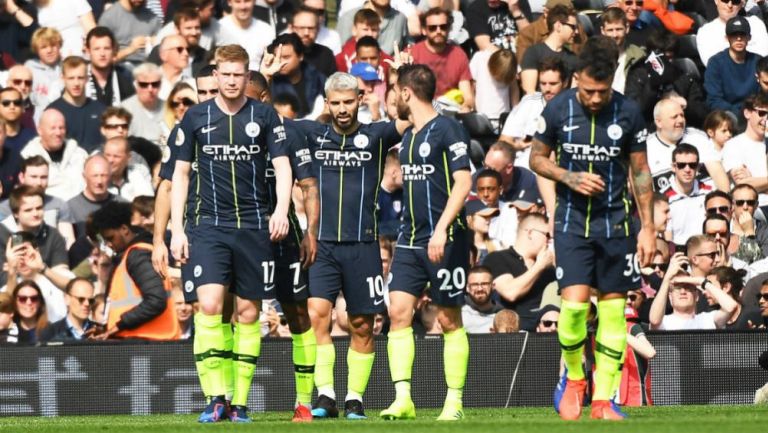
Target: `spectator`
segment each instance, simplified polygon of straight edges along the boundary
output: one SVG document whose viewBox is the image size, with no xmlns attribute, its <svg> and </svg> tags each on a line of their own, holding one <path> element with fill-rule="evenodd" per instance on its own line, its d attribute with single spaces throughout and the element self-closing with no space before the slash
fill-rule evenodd
<svg viewBox="0 0 768 433">
<path fill-rule="evenodd" d="M 495 314 L 491 331 L 493 333 L 516 333 L 520 331 L 519 318 L 518 314 L 513 310 L 507 309 L 503 309 Z"/>
<path fill-rule="evenodd" d="M 85 340 L 95 330 L 96 324 L 90 320 L 91 313 L 95 305 L 94 288 L 93 284 L 89 280 L 82 278 L 74 278 L 67 285 L 65 289 L 66 297 L 65 295 L 67 311 L 66 317 L 47 326 L 40 334 L 40 342 L 68 342 Z"/>
<path fill-rule="evenodd" d="M 530 8 L 526 2 L 521 1 L 477 0 L 466 10 L 467 24 L 467 29 L 475 44 L 479 50 L 486 50 L 491 44 L 501 48 L 514 50 L 515 38 L 521 30 L 529 25 Z"/>
<path fill-rule="evenodd" d="M 110 195 L 121 197 L 124 201 L 131 201 L 136 197 L 145 195 L 154 196 L 154 191 L 152 184 L 151 174 L 144 164 L 130 163 L 131 151 L 128 139 L 118 137 L 108 140 L 105 144 L 103 150 L 104 158 L 108 161 L 110 168 L 111 176 L 108 189 Z"/>
<path fill-rule="evenodd" d="M 502 179 L 500 174 L 494 170 L 488 169 L 483 169 L 477 175 L 475 181 L 475 187 L 478 199 L 488 207 L 499 210 L 498 216 L 491 218 L 488 230 L 488 236 L 493 243 L 503 248 L 513 245 L 516 237 L 519 215 L 522 215 L 515 206 L 510 203 L 503 202 L 500 200 L 502 189 Z"/>
<path fill-rule="evenodd" d="M 646 53 L 644 48 L 640 46 L 627 43 L 627 35 L 629 32 L 629 22 L 624 12 L 619 8 L 608 8 L 601 16 L 601 34 L 614 40 L 619 48 L 619 58 L 617 67 L 612 86 L 612 89 L 623 94 L 625 89 L 628 72 L 632 67 L 646 57 Z"/>
<path fill-rule="evenodd" d="M 491 270 L 493 276 L 494 290 L 499 293 L 502 306 L 516 311 L 520 317 L 520 328 L 529 331 L 534 331 L 537 325 L 535 310 L 539 308 L 544 290 L 549 284 L 556 280 L 553 264 L 554 258 L 552 251 L 547 247 L 550 238 L 547 220 L 542 214 L 529 214 L 520 221 L 516 242 L 513 247 L 490 254 L 482 264 Z"/>
<path fill-rule="evenodd" d="M 259 70 L 264 50 L 275 38 L 276 34 L 274 30 L 269 24 L 254 18 L 254 0 L 228 0 L 227 3 L 231 9 L 231 13 L 220 20 L 221 33 L 216 42 L 218 46 L 229 44 L 238 44 L 246 48 L 249 56 L 249 70 Z"/>
<path fill-rule="evenodd" d="M 5 0 L 0 7 L 0 12 L 5 16 L 0 25 L 0 51 L 6 56 L 16 59 L 22 58 L 22 52 L 27 45 L 31 31 L 35 29 L 34 6 L 25 1 Z"/>
<path fill-rule="evenodd" d="M 36 134 L 34 129 L 25 127 L 22 122 L 25 111 L 25 103 L 21 93 L 16 89 L 12 87 L 7 87 L 0 90 L 0 118 L 4 122 L 5 140 L 3 146 L 4 149 L 20 152 L 24 147 Z"/>
<path fill-rule="evenodd" d="M 129 72 L 123 67 L 116 63 L 116 55 L 118 48 L 117 40 L 108 28 L 99 26 L 92 29 L 86 37 L 85 50 L 90 60 L 87 81 L 85 88 L 85 93 L 88 98 L 96 100 L 107 106 L 116 106 L 135 93 Z"/>
<path fill-rule="evenodd" d="M 538 80 L 538 68 L 544 58 L 553 57 L 563 60 L 568 76 L 575 70 L 577 58 L 565 45 L 573 43 L 578 34 L 578 21 L 575 9 L 562 5 L 557 5 L 548 11 L 547 22 L 549 34 L 545 40 L 530 47 L 525 53 L 520 65 L 521 69 L 520 78 L 522 90 L 527 94 L 535 93 Z"/>
<path fill-rule="evenodd" d="M 22 161 L 18 151 L 14 149 L 5 147 L 6 137 L 4 120 L 0 118 L 0 198 L 4 199 L 8 197 L 11 191 L 17 182 Z M 0 102 L 2 102 L 2 96 L 0 96 Z"/>
<path fill-rule="evenodd" d="M 93 216 L 94 230 L 102 236 L 108 246 L 118 254 L 114 261 L 114 268 L 110 280 L 108 293 L 110 306 L 106 329 L 94 338 L 100 339 L 115 338 L 139 338 L 153 340 L 171 340 L 178 339 L 180 334 L 179 324 L 174 306 L 164 286 L 164 281 L 151 265 L 151 234 L 142 229 L 130 226 L 131 206 L 127 203 L 112 202 L 97 210 Z"/>
<path fill-rule="evenodd" d="M 703 226 L 703 234 L 712 238 L 717 242 L 717 248 L 719 253 L 713 266 L 728 266 L 738 270 L 747 269 L 748 264 L 742 260 L 731 255 L 737 253 L 739 245 L 737 236 L 731 234 L 729 227 L 729 221 L 723 215 L 717 214 L 711 214 L 706 217 Z"/>
<path fill-rule="evenodd" d="M 634 310 L 634 311 L 639 312 L 643 308 L 643 304 L 646 300 L 646 294 L 641 290 L 629 290 L 627 293 L 626 305 Z M 654 263 L 652 263 L 655 272 L 661 272 L 661 278 L 663 278 L 663 272 L 667 269 L 668 264 L 661 261 L 657 261 L 658 257 L 654 257 Z"/>
<path fill-rule="evenodd" d="M 743 99 L 759 91 L 759 84 L 752 78 L 755 73 L 757 61 L 762 57 L 754 53 L 747 51 L 747 44 L 750 39 L 750 24 L 746 17 L 737 16 L 728 20 L 725 31 L 729 47 L 714 55 L 710 60 L 705 71 L 704 84 L 707 96 L 707 107 L 711 110 L 725 110 L 737 116 L 741 113 Z"/>
<path fill-rule="evenodd" d="M 486 204 L 479 200 L 472 200 L 466 203 L 465 207 L 467 218 L 467 224 L 473 235 L 473 243 L 477 250 L 476 262 L 481 264 L 488 254 L 496 251 L 502 248 L 501 244 L 495 241 L 489 237 L 490 220 L 499 215 L 499 208 L 486 206 Z"/>
<path fill-rule="evenodd" d="M 155 197 L 147 195 L 138 196 L 133 199 L 131 203 L 131 208 L 132 212 L 131 217 L 131 225 L 133 226 L 140 227 L 148 231 L 152 231 L 154 228 L 154 211 Z"/>
<path fill-rule="evenodd" d="M 373 10 L 379 18 L 380 22 L 380 31 L 377 37 L 379 44 L 383 51 L 390 55 L 393 55 L 394 46 L 402 47 L 406 37 L 408 36 L 408 27 L 406 15 L 391 7 L 391 0 L 370 0 L 362 7 Z M 359 9 L 354 9 L 340 15 L 336 28 L 339 33 L 341 40 L 347 40 L 355 36 L 354 33 L 349 31 L 356 20 L 356 14 Z"/>
<path fill-rule="evenodd" d="M 87 80 L 87 64 L 83 58 L 71 56 L 66 58 L 62 63 L 62 78 L 64 82 L 64 93 L 60 98 L 52 102 L 49 107 L 57 110 L 63 114 L 67 128 L 68 137 L 76 141 L 80 147 L 89 153 L 98 148 L 101 140 L 98 125 L 98 121 L 106 106 L 97 100 L 87 98 L 85 89 Z"/>
<path fill-rule="evenodd" d="M 174 306 L 180 330 L 180 340 L 191 340 L 194 333 L 194 323 L 193 316 L 195 312 L 195 309 L 192 304 L 185 302 L 183 293 L 181 287 L 175 287 L 171 292 L 171 297 L 174 303 Z M 175 279 L 177 281 L 181 282 L 179 279 Z"/>
<path fill-rule="evenodd" d="M 64 116 L 56 109 L 47 109 L 42 114 L 38 128 L 38 136 L 30 141 L 21 152 L 23 159 L 38 155 L 44 158 L 49 165 L 49 181 L 46 193 L 64 200 L 67 200 L 82 191 L 83 183 L 79 174 L 82 173 L 87 153 L 73 139 L 66 139 L 66 125 Z"/>
<path fill-rule="evenodd" d="M 648 136 L 647 141 L 649 160 L 649 167 L 654 180 L 654 190 L 664 193 L 671 187 L 671 178 L 673 158 L 672 154 L 675 149 L 682 144 L 692 145 L 697 150 L 699 157 L 699 162 L 704 164 L 706 169 L 697 174 L 697 179 L 702 183 L 723 190 L 728 190 L 728 179 L 705 134 L 698 129 L 687 127 L 684 109 L 677 98 L 667 98 L 659 101 L 654 108 L 654 118 L 657 132 Z"/>
<path fill-rule="evenodd" d="M 364 36 L 356 42 L 355 49 L 356 54 L 355 59 L 355 63 L 367 63 L 371 65 L 375 68 L 378 75 L 378 82 L 374 88 L 377 95 L 383 101 L 386 94 L 387 85 L 386 81 L 390 69 L 388 64 L 383 61 L 386 58 L 390 58 L 387 54 L 382 52 L 376 39 L 370 36 Z M 352 64 L 349 69 L 351 71 Z"/>
<path fill-rule="evenodd" d="M 280 34 L 286 32 L 289 27 L 291 18 L 294 12 L 294 8 L 293 3 L 289 1 L 273 0 L 257 0 L 254 8 L 253 15 L 258 20 L 267 23 L 272 29 L 275 34 Z"/>
<path fill-rule="evenodd" d="M 46 303 L 39 287 L 32 281 L 22 281 L 13 291 L 13 295 L 15 308 L 14 313 L 14 323 L 18 332 L 18 344 L 23 345 L 33 345 L 37 343 L 38 339 L 38 335 L 48 324 L 48 316 L 46 312 Z"/>
<path fill-rule="evenodd" d="M 286 93 L 281 93 L 272 98 L 272 105 L 280 116 L 292 120 L 296 119 L 299 108 L 299 103 L 298 99 L 295 95 Z"/>
<path fill-rule="evenodd" d="M 736 330 L 743 330 L 750 329 L 752 324 L 756 324 L 762 322 L 761 312 L 759 308 L 751 307 L 745 307 L 740 303 L 741 296 L 741 292 L 744 286 L 743 278 L 746 276 L 746 271 L 741 270 L 737 271 L 732 268 L 723 266 L 715 268 L 708 278 L 712 283 L 721 289 L 736 302 L 736 306 L 732 314 L 727 320 L 725 329 Z M 713 311 L 720 309 L 720 306 L 715 298 L 708 292 L 704 292 L 709 309 Z"/>
<path fill-rule="evenodd" d="M 535 332 L 538 333 L 557 333 L 560 310 L 557 306 L 549 304 L 542 307 L 539 311 Z"/>
<path fill-rule="evenodd" d="M 677 245 L 684 245 L 688 238 L 698 233 L 706 215 L 704 204 L 706 194 L 710 192 L 712 188 L 696 179 L 699 169 L 699 153 L 695 147 L 684 142 L 676 146 L 672 153 L 672 160 L 673 174 L 670 181 L 670 185 L 664 194 L 668 197 L 670 220 L 667 228 L 672 232 L 672 241 Z"/>
<path fill-rule="evenodd" d="M 672 233 L 670 229 L 670 222 L 671 216 L 669 199 L 666 195 L 656 192 L 655 191 L 653 200 L 654 210 L 654 224 L 658 238 L 668 241 L 672 241 Z"/>
<path fill-rule="evenodd" d="M 542 12 L 540 16 L 528 26 L 521 30 L 516 39 L 516 48 L 515 52 L 519 60 L 523 58 L 527 49 L 536 44 L 542 42 L 547 38 L 549 31 L 547 24 L 547 19 L 549 11 L 559 4 L 569 8 L 573 8 L 572 0 L 548 0 L 544 3 Z M 570 48 L 574 53 L 578 53 L 587 36 L 580 23 L 578 34 Z"/>
<path fill-rule="evenodd" d="M 569 88 L 569 76 L 562 61 L 554 58 L 547 58 L 542 61 L 538 70 L 538 92 L 524 96 L 509 115 L 502 129 L 499 140 L 510 144 L 516 152 L 515 166 L 529 169 L 530 149 L 533 137 L 536 131 L 537 120 L 540 116 L 546 104 L 564 89 Z"/>
<path fill-rule="evenodd" d="M 13 218 L 4 220 L 0 227 L 0 244 L 7 245 L 12 233 L 25 232 L 30 235 L 24 237 L 24 242 L 28 242 L 25 249 L 26 255 L 19 268 L 10 265 L 7 273 L 3 271 L 0 284 L 5 283 L 12 287 L 16 283 L 15 278 L 10 277 L 11 272 L 19 273 L 26 279 L 35 279 L 43 288 L 46 294 L 55 292 L 60 293 L 56 288 L 63 289 L 71 277 L 67 261 L 67 252 L 65 240 L 55 228 L 45 223 L 44 216 L 44 194 L 41 189 L 23 185 L 18 187 L 13 191 L 9 200 Z M 1 256 L 0 261 L 2 267 L 7 256 Z M 51 283 L 41 284 L 42 279 Z M 41 279 L 31 278 L 38 274 Z M 57 305 L 52 304 L 48 307 L 52 309 Z M 55 317 L 56 321 L 64 315 Z"/>
<path fill-rule="evenodd" d="M 722 253 L 718 244 L 714 238 L 706 235 L 697 235 L 689 238 L 686 243 L 686 252 L 687 256 L 685 260 L 678 259 L 678 266 L 687 263 L 686 267 L 689 267 L 688 273 L 694 277 L 706 277 L 722 260 Z M 671 279 L 677 276 L 677 272 L 672 270 L 673 264 L 675 260 L 675 255 L 670 260 L 670 265 L 665 275 Z"/>
<path fill-rule="evenodd" d="M 162 20 L 146 7 L 146 0 L 118 0 L 114 5 L 105 11 L 101 16 L 98 22 L 99 26 L 109 27 L 117 40 L 119 48 L 116 57 L 117 62 L 125 61 L 135 66 L 145 61 L 155 38 L 162 25 Z"/>
<path fill-rule="evenodd" d="M 131 113 L 133 120 L 128 131 L 129 135 L 143 138 L 156 144 L 161 145 L 163 105 L 159 95 L 162 79 L 161 70 L 156 65 L 149 63 L 143 63 L 133 70 L 134 83 L 136 94 L 122 102 L 121 106 Z"/>
<path fill-rule="evenodd" d="M 63 57 L 72 56 L 82 56 L 84 36 L 96 25 L 91 8 L 87 0 L 50 0 L 38 3 L 37 19 L 40 26 L 54 28 L 61 33 L 63 41 L 62 49 Z"/>
<path fill-rule="evenodd" d="M 277 37 L 266 49 L 269 53 L 280 57 L 280 61 L 285 64 L 280 69 L 279 73 L 272 77 L 271 92 L 274 96 L 283 93 L 295 95 L 299 101 L 299 109 L 297 113 L 298 118 L 316 119 L 324 109 L 323 87 L 326 77 L 312 66 L 303 60 L 303 45 L 299 37 L 294 34 L 284 34 Z M 278 49 L 282 44 L 282 50 Z"/>
<path fill-rule="evenodd" d="M 8 293 L 4 293 L 0 292 L 0 346 L 4 345 L 17 344 L 18 342 L 18 328 L 14 322 L 14 308 L 15 304 L 13 296 Z"/>
<path fill-rule="evenodd" d="M 85 188 L 81 193 L 68 201 L 68 205 L 72 213 L 75 226 L 75 233 L 78 238 L 86 235 L 86 222 L 89 216 L 95 211 L 100 209 L 110 202 L 118 200 L 123 201 L 119 196 L 110 192 L 109 188 L 111 177 L 110 163 L 104 156 L 97 154 L 87 158 L 82 174 L 85 182 Z"/>
<path fill-rule="evenodd" d="M 334 52 L 328 47 L 317 42 L 319 28 L 321 19 L 314 10 L 302 5 L 292 17 L 290 28 L 292 32 L 297 34 L 300 38 L 304 47 L 304 59 L 324 75 L 329 76 L 336 71 L 336 65 Z"/>
<path fill-rule="evenodd" d="M 757 70 L 756 77 L 759 85 L 760 91 L 764 93 L 768 93 L 768 57 L 763 57 L 758 61 L 756 66 Z"/>
<path fill-rule="evenodd" d="M 630 44 L 634 44 L 640 46 L 645 46 L 646 42 L 650 35 L 652 28 L 643 21 L 639 19 L 643 10 L 643 5 L 642 0 L 619 0 L 611 7 L 618 7 L 623 11 L 627 19 L 629 26 L 629 31 L 627 35 L 627 40 Z"/>
<path fill-rule="evenodd" d="M 170 91 L 168 96 L 165 100 L 163 118 L 164 116 L 163 131 L 163 135 L 161 139 L 161 146 L 165 145 L 172 129 L 181 121 L 184 115 L 191 106 L 197 104 L 197 96 L 193 86 L 185 82 L 178 82 Z"/>
<path fill-rule="evenodd" d="M 30 99 L 33 105 L 37 108 L 36 112 L 35 121 L 39 123 L 39 115 L 49 104 L 60 96 L 63 88 L 61 73 L 61 53 L 62 39 L 59 32 L 51 28 L 39 28 L 34 32 L 31 42 L 31 49 L 38 59 L 30 59 L 23 64 L 32 72 L 33 87 L 30 95 Z"/>
<path fill-rule="evenodd" d="M 475 82 L 475 108 L 477 112 L 486 116 L 496 131 L 500 127 L 499 120 L 504 113 L 508 113 L 519 98 L 519 93 L 517 83 L 517 58 L 511 50 L 501 49 L 492 52 L 488 50 L 475 53 L 470 62 L 469 67 Z M 464 97 L 464 104 L 466 107 L 467 101 Z"/>
<path fill-rule="evenodd" d="M 319 17 L 319 29 L 317 33 L 317 43 L 325 46 L 331 49 L 334 55 L 341 53 L 341 46 L 342 42 L 337 30 L 329 29 L 326 25 L 326 19 L 325 0 L 304 0 L 303 3 L 304 8 L 312 11 Z"/>
<path fill-rule="evenodd" d="M 403 208 L 403 176 L 397 149 L 391 149 L 387 154 L 382 179 L 378 196 L 378 215 L 380 223 L 379 233 L 391 234 L 396 238 L 399 227 Z"/>
<path fill-rule="evenodd" d="M 758 93 L 747 98 L 744 102 L 743 114 L 746 120 L 746 130 L 740 134 L 727 141 L 722 151 L 724 168 L 735 184 L 746 183 L 751 185 L 759 191 L 759 206 L 768 205 L 768 196 L 765 192 L 768 187 L 768 166 L 765 161 L 766 150 L 765 145 L 766 119 L 768 115 L 768 94 Z"/>
<path fill-rule="evenodd" d="M 749 264 L 764 258 L 768 256 L 768 225 L 764 219 L 754 217 L 757 209 L 758 193 L 750 184 L 739 184 L 732 189 L 731 196 L 733 200 L 733 212 L 730 224 L 733 234 L 737 236 L 738 247 L 733 255 Z"/>
<path fill-rule="evenodd" d="M 768 327 L 768 285 L 764 282 L 761 287 L 758 296 L 759 301 L 759 306 L 761 313 L 763 319 L 762 324 L 753 323 L 752 325 L 755 327 L 765 328 Z"/>
<path fill-rule="evenodd" d="M 521 195 L 526 191 L 536 191 L 535 197 L 539 198 L 538 188 L 536 182 L 536 177 L 531 171 L 521 167 L 514 167 L 515 156 L 515 152 L 511 146 L 504 142 L 496 142 L 491 146 L 486 154 L 484 161 L 484 167 L 495 170 L 501 174 L 502 180 L 502 193 L 501 200 L 509 202 L 514 201 L 517 197 Z"/>
<path fill-rule="evenodd" d="M 736 116 L 727 111 L 721 110 L 714 110 L 709 113 L 705 119 L 703 129 L 708 136 L 713 147 L 717 159 L 722 161 L 722 151 L 726 142 L 732 138 L 736 130 Z"/>
<path fill-rule="evenodd" d="M 382 120 L 385 114 L 383 104 L 381 99 L 375 91 L 377 85 L 381 83 L 376 68 L 368 63 L 359 62 L 352 65 L 350 74 L 358 79 L 358 86 L 360 90 L 362 98 L 358 109 L 357 118 L 359 122 L 366 124 Z"/>
<path fill-rule="evenodd" d="M 189 66 L 190 56 L 188 45 L 185 38 L 179 35 L 169 35 L 162 40 L 159 50 L 159 56 L 162 62 L 160 69 L 162 78 L 161 85 L 158 95 L 160 99 L 164 100 L 168 99 L 171 92 L 175 85 L 182 82 L 186 83 L 191 87 L 194 83 L 190 75 L 185 73 Z"/>
<path fill-rule="evenodd" d="M 422 33 L 426 38 L 413 46 L 410 50 L 414 63 L 427 65 L 430 69 L 437 72 L 436 89 L 435 94 L 437 98 L 450 90 L 458 88 L 461 92 L 464 100 L 462 104 L 462 112 L 473 111 L 475 104 L 475 93 L 472 86 L 473 75 L 471 74 L 469 60 L 461 47 L 448 42 L 448 35 L 452 22 L 452 15 L 446 10 L 439 8 L 431 8 L 421 18 Z M 486 64 L 491 51 L 489 50 L 485 59 Z"/>
<path fill-rule="evenodd" d="M 493 282 L 493 278 L 489 269 L 482 266 L 474 266 L 469 270 L 467 278 L 467 291 L 465 297 L 465 304 L 461 309 L 462 321 L 467 332 L 471 334 L 485 334 L 490 333 L 493 327 L 494 317 L 497 312 L 501 310 L 501 307 L 495 303 L 491 295 Z"/>
<path fill-rule="evenodd" d="M 72 223 L 72 217 L 68 205 L 62 199 L 46 194 L 44 196 L 44 221 L 48 225 L 56 228 L 65 239 L 67 248 L 74 242 L 74 233 Z M 40 156 L 34 156 L 27 159 L 22 160 L 18 180 L 20 185 L 38 188 L 44 191 L 48 188 L 49 166 L 46 160 Z M 13 218 L 9 202 L 9 200 L 4 200 L 0 205 L 0 215 L 4 218 L 11 219 L 2 222 L 9 226 Z"/>
<path fill-rule="evenodd" d="M 197 13 L 198 21 L 198 44 L 203 50 L 208 51 L 215 47 L 217 43 L 216 39 L 220 34 L 221 30 L 219 22 L 214 16 L 215 2 L 218 0 L 195 0 L 192 2 L 186 2 L 191 6 L 185 6 L 183 3 L 180 8 L 174 10 L 173 15 L 173 19 L 164 26 L 157 35 L 159 39 L 171 34 L 177 33 L 187 37 L 184 30 L 195 31 L 190 27 L 194 26 L 193 19 L 189 18 L 193 11 Z M 197 45 L 192 43 L 187 39 L 191 46 Z M 191 55 L 196 58 L 194 51 Z M 193 65 L 193 73 L 196 71 Z M 169 14 L 171 9 L 169 6 Z M 177 16 L 179 19 L 177 23 Z"/>
<path fill-rule="evenodd" d="M 348 72 L 352 64 L 356 62 L 356 54 L 357 42 L 366 35 L 378 40 L 381 22 L 380 17 L 372 10 L 365 8 L 357 11 L 355 14 L 351 33 L 352 37 L 346 40 L 340 52 L 335 56 L 337 71 L 342 72 Z M 385 59 L 392 59 L 387 55 L 381 55 Z"/>
<path fill-rule="evenodd" d="M 724 328 L 728 319 L 736 307 L 736 302 L 708 279 L 703 276 L 685 276 L 683 265 L 689 260 L 681 254 L 676 254 L 671 260 L 667 273 L 657 294 L 652 304 L 649 317 L 651 329 L 666 330 L 691 330 Z M 717 300 L 722 309 L 711 312 L 695 313 L 700 290 L 709 292 L 711 296 Z M 672 314 L 664 315 L 668 297 L 672 308 Z"/>
<path fill-rule="evenodd" d="M 8 71 L 8 76 L 6 82 L 6 87 L 17 89 L 20 93 L 24 102 L 23 107 L 24 111 L 21 118 L 21 124 L 24 128 L 35 129 L 36 108 L 31 99 L 32 95 L 33 77 L 32 69 L 22 65 L 14 65 Z"/>
<path fill-rule="evenodd" d="M 717 7 L 718 17 L 701 27 L 696 34 L 696 44 L 702 64 L 707 67 L 710 60 L 715 54 L 719 53 L 728 48 L 729 41 L 726 36 L 726 23 L 732 18 L 736 17 L 744 6 L 741 1 L 736 2 L 728 0 L 713 0 Z M 768 55 L 768 35 L 765 24 L 757 17 L 750 16 L 745 18 L 749 23 L 752 30 L 750 39 L 747 45 L 747 50 L 763 56 Z"/>
<path fill-rule="evenodd" d="M 623 406 L 645 406 L 652 405 L 652 401 L 650 389 L 651 381 L 649 362 L 656 354 L 655 349 L 645 336 L 645 331 L 639 322 L 638 310 L 628 305 L 625 312 L 627 331 L 627 346 L 622 369 L 619 387 L 617 394 L 614 398 Z"/>
<path fill-rule="evenodd" d="M 197 8 L 193 7 L 183 7 L 174 13 L 172 23 L 162 29 L 157 37 L 162 41 L 168 36 L 177 35 L 181 36 L 186 42 L 188 57 L 188 62 L 183 69 L 183 75 L 187 77 L 192 77 L 200 69 L 208 63 L 209 55 L 207 49 L 201 46 L 201 38 L 203 37 L 201 29 L 201 19 Z M 149 61 L 158 65 L 162 63 L 160 51 L 162 47 L 159 45 L 154 47 L 148 58 Z M 171 29 L 167 29 L 170 25 Z"/>
</svg>

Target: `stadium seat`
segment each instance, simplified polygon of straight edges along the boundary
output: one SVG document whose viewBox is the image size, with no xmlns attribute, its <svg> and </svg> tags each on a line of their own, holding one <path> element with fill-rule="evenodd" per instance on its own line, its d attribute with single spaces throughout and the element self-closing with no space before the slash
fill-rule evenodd
<svg viewBox="0 0 768 433">
<path fill-rule="evenodd" d="M 687 75 L 691 75 L 701 81 L 701 74 L 699 68 L 693 60 L 689 58 L 676 58 L 672 60 L 673 64 Z"/>
<path fill-rule="evenodd" d="M 695 60 L 701 59 L 697 50 L 696 35 L 691 35 L 686 35 L 678 37 L 677 57 L 690 59 Z"/>
<path fill-rule="evenodd" d="M 469 149 L 469 154 L 470 160 L 476 169 L 483 167 L 485 155 L 485 152 L 481 144 L 476 140 L 470 140 Z"/>
<path fill-rule="evenodd" d="M 485 115 L 475 112 L 471 112 L 469 113 L 457 113 L 456 118 L 464 127 L 472 140 L 476 140 L 480 144 L 485 151 L 498 139 L 498 135 L 490 121 Z"/>
</svg>

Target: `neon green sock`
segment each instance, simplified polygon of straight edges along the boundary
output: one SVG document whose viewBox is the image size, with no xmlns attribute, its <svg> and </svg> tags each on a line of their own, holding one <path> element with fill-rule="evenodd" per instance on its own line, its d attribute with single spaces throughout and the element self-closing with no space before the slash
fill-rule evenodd
<svg viewBox="0 0 768 433">
<path fill-rule="evenodd" d="M 234 334 L 233 357 L 234 379 L 234 389 L 231 404 L 245 406 L 247 402 L 253 376 L 260 351 L 261 340 L 260 329 L 260 324 L 258 320 L 250 324 L 236 323 Z"/>
<path fill-rule="evenodd" d="M 444 349 L 443 353 L 444 359 L 444 369 L 446 381 L 448 389 L 448 397 L 453 400 L 462 401 L 462 396 L 466 378 L 469 355 L 469 345 L 466 331 L 463 327 L 449 333 L 444 333 Z"/>
<path fill-rule="evenodd" d="M 204 362 L 204 358 L 200 356 L 204 351 L 200 348 L 201 344 L 201 338 L 198 337 L 198 333 L 196 332 L 193 339 L 193 354 L 195 358 L 195 366 L 199 378 L 201 389 L 207 401 L 211 396 L 208 372 L 208 370 Z M 198 313 L 193 317 L 195 329 L 199 329 L 200 325 L 198 319 Z"/>
<path fill-rule="evenodd" d="M 324 395 L 335 400 L 334 379 L 334 367 L 336 355 L 334 344 L 317 344 L 314 383 L 319 395 Z"/>
<path fill-rule="evenodd" d="M 606 300 L 598 302 L 598 326 L 595 345 L 595 357 L 596 367 L 594 375 L 595 391 L 592 400 L 605 401 L 610 399 L 614 388 L 615 377 L 619 369 L 626 347 L 626 321 L 624 313 L 625 303 L 624 298 Z"/>
<path fill-rule="evenodd" d="M 193 349 L 195 353 L 196 361 L 200 363 L 202 367 L 203 374 L 200 378 L 202 387 L 207 397 L 218 396 L 224 396 L 226 391 L 223 367 L 223 360 L 230 356 L 224 346 L 224 340 L 221 331 L 221 315 L 206 315 L 202 313 L 197 313 L 194 318 L 195 322 L 195 331 Z"/>
<path fill-rule="evenodd" d="M 234 392 L 234 374 L 232 356 L 222 359 L 222 361 L 226 391 L 225 395 L 227 400 L 231 400 Z M 234 341 L 232 325 L 231 323 L 222 323 L 221 325 L 224 338 L 224 349 L 231 353 L 233 350 Z"/>
<path fill-rule="evenodd" d="M 317 347 L 314 331 L 311 328 L 303 334 L 292 334 L 292 355 L 295 373 L 296 400 L 297 404 L 310 405 L 314 384 L 314 377 Z"/>
<path fill-rule="evenodd" d="M 396 398 L 410 398 L 410 384 L 415 353 L 415 345 L 412 326 L 398 330 L 389 332 L 387 346 L 390 371 L 392 380 L 395 384 L 396 392 Z M 405 384 L 400 385 L 401 382 Z"/>
<path fill-rule="evenodd" d="M 348 393 L 345 400 L 358 400 L 362 401 L 362 397 L 367 387 L 375 357 L 375 353 L 360 353 L 350 348 L 347 354 L 348 376 Z"/>
<path fill-rule="evenodd" d="M 558 336 L 562 351 L 562 355 L 565 365 L 568 370 L 567 376 L 569 380 L 581 380 L 585 378 L 582 362 L 584 351 L 584 344 L 587 337 L 587 326 L 586 321 L 590 305 L 588 302 L 582 303 L 562 300 L 558 329 Z"/>
</svg>

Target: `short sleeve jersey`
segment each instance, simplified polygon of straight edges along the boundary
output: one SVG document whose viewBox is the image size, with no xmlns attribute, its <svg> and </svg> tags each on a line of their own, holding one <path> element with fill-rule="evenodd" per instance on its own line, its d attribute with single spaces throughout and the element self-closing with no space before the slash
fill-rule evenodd
<svg viewBox="0 0 768 433">
<path fill-rule="evenodd" d="M 311 150 L 315 172 L 318 179 L 320 194 L 319 240 L 339 242 L 369 242 L 377 239 L 378 228 L 377 221 L 377 207 L 379 188 L 383 173 L 386 153 L 393 146 L 400 142 L 400 136 L 394 122 L 379 122 L 360 125 L 357 131 L 350 134 L 338 134 L 330 124 L 326 125 L 311 121 L 299 121 L 294 124 L 304 132 Z"/>
<path fill-rule="evenodd" d="M 628 237 L 633 233 L 630 226 L 631 214 L 630 196 L 627 186 L 629 167 L 629 153 L 645 151 L 647 134 L 642 115 L 636 103 L 616 92 L 598 114 L 593 114 L 583 107 L 577 98 L 577 89 L 572 89 L 561 93 L 550 101 L 542 112 L 535 138 L 556 151 L 558 166 L 572 172 L 588 172 L 600 175 L 605 183 L 605 191 L 597 195 L 588 197 L 575 192 L 562 183 L 556 185 L 555 233 L 568 233 L 588 238 Z"/>
<path fill-rule="evenodd" d="M 458 122 L 439 114 L 414 135 L 412 127 L 406 131 L 403 137 L 399 157 L 403 174 L 404 207 L 402 221 L 401 232 L 398 238 L 398 247 L 421 248 L 426 247 L 445 208 L 454 183 L 452 174 L 457 171 L 470 169 L 467 144 L 464 139 L 465 134 Z M 467 226 L 463 209 L 451 223 L 448 230 L 448 238 L 451 242 L 456 235 L 462 235 Z"/>
<path fill-rule="evenodd" d="M 223 112 L 213 99 L 190 108 L 178 128 L 175 144 L 179 146 L 177 160 L 191 162 L 197 166 L 197 175 L 194 183 L 190 183 L 194 202 L 191 215 L 187 216 L 188 224 L 207 225 L 235 228 L 267 229 L 271 201 L 269 195 L 266 179 L 268 153 L 274 158 L 289 155 L 285 146 L 285 130 L 273 108 L 249 98 L 236 114 L 230 115 Z"/>
</svg>

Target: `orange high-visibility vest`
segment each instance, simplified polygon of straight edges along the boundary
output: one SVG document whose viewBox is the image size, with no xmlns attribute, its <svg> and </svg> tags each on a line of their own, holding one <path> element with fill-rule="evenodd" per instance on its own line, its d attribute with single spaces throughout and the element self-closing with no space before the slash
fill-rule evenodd
<svg viewBox="0 0 768 433">
<path fill-rule="evenodd" d="M 127 258 L 134 249 L 142 249 L 152 252 L 152 245 L 145 243 L 136 243 L 126 249 L 120 262 L 113 274 L 110 285 L 109 298 L 108 330 L 119 322 L 123 314 L 139 305 L 142 300 L 140 291 L 127 270 Z M 175 307 L 170 296 L 170 285 L 167 279 L 164 283 L 167 297 L 167 304 L 165 310 L 158 316 L 134 329 L 127 329 L 119 331 L 115 336 L 122 338 L 136 338 L 152 340 L 174 340 L 180 337 L 180 327 L 177 319 Z"/>
</svg>

